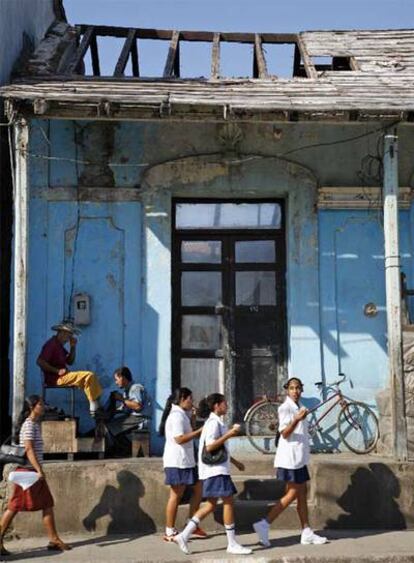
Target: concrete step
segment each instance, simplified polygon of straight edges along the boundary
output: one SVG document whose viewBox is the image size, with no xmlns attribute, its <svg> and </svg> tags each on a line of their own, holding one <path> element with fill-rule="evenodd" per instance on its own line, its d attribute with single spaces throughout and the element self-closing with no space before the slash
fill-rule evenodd
<svg viewBox="0 0 414 563">
<path fill-rule="evenodd" d="M 170 489 L 165 486 L 161 459 L 141 458 L 139 459 L 101 460 L 45 463 L 45 473 L 56 504 L 56 516 L 59 529 L 63 532 L 82 533 L 94 529 L 101 534 L 134 533 L 151 533 L 164 528 L 165 508 Z M 414 478 L 414 463 L 399 463 L 375 456 L 327 455 L 312 456 L 310 467 L 309 502 L 312 524 L 318 528 L 345 529 L 356 528 L 391 529 L 414 528 L 412 485 Z M 238 493 L 236 497 L 236 518 L 239 526 L 248 528 L 252 522 L 266 513 L 270 504 L 280 497 L 284 487 L 275 480 L 271 459 L 260 457 L 256 460 L 246 461 L 246 472 L 234 471 L 233 477 Z M 21 537 L 42 535 L 44 530 L 38 514 L 22 513 L 15 521 L 15 530 Z M 295 507 L 291 506 L 275 523 L 276 527 L 297 529 L 297 517 Z M 188 506 L 181 506 L 178 525 L 182 526 L 188 513 Z M 219 530 L 219 511 L 206 526 Z M 4 478 L 12 467 L 8 466 Z"/>
</svg>

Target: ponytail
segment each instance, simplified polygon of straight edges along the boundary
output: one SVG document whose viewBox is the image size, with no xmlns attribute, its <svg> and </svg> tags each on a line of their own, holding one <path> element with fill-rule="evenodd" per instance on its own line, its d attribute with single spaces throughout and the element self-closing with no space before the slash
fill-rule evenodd
<svg viewBox="0 0 414 563">
<path fill-rule="evenodd" d="M 21 428 L 26 419 L 27 419 L 34 408 L 39 402 L 42 398 L 38 395 L 33 394 L 27 397 L 24 402 L 22 411 L 19 415 L 13 436 L 13 441 L 15 444 L 19 444 L 20 432 Z"/>
<path fill-rule="evenodd" d="M 158 432 L 160 436 L 165 436 L 165 425 L 172 408 L 172 405 L 178 405 L 183 400 L 188 398 L 193 393 L 190 389 L 185 387 L 181 387 L 174 390 L 174 391 L 168 398 L 164 409 L 159 427 Z"/>
</svg>

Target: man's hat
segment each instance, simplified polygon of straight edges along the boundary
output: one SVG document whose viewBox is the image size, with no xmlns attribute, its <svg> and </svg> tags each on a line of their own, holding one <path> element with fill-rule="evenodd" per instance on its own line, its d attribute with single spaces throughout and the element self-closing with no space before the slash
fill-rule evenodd
<svg viewBox="0 0 414 563">
<path fill-rule="evenodd" d="M 82 332 L 77 328 L 75 327 L 71 321 L 63 321 L 63 322 L 52 326 L 51 329 L 58 332 L 61 331 L 67 332 L 71 334 L 79 334 Z"/>
</svg>

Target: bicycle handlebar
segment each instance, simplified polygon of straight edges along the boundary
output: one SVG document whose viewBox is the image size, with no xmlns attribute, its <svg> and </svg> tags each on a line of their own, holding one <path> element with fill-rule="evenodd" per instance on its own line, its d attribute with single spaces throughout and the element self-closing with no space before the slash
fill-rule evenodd
<svg viewBox="0 0 414 563">
<path fill-rule="evenodd" d="M 337 374 L 342 378 L 336 381 L 324 384 L 323 382 L 318 382 L 314 384 L 318 387 L 326 386 L 324 387 L 329 387 L 338 386 L 344 382 L 345 382 L 346 378 L 346 374 L 342 373 Z"/>
</svg>

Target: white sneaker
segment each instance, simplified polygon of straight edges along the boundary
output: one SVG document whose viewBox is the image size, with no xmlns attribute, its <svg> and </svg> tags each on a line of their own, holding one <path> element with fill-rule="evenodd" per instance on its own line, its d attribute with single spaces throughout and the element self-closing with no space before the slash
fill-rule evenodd
<svg viewBox="0 0 414 563">
<path fill-rule="evenodd" d="M 261 521 L 256 522 L 253 524 L 253 528 L 257 535 L 258 535 L 259 541 L 262 545 L 266 547 L 270 547 L 269 534 L 269 525 L 263 520 L 259 520 Z"/>
<path fill-rule="evenodd" d="M 173 537 L 173 542 L 175 542 L 181 550 L 182 552 L 186 554 L 190 554 L 190 552 L 187 543 L 184 539 L 181 534 L 178 534 Z"/>
<path fill-rule="evenodd" d="M 243 546 L 239 544 L 235 543 L 236 544 L 229 545 L 227 548 L 227 553 L 238 555 L 248 555 L 252 553 L 252 550 Z"/>
<path fill-rule="evenodd" d="M 319 545 L 324 544 L 328 542 L 328 540 L 326 537 L 320 536 L 316 534 L 312 531 L 306 533 L 302 532 L 301 537 L 301 544 L 306 545 Z"/>
</svg>

